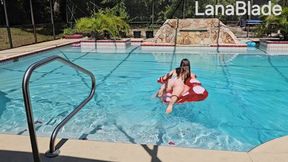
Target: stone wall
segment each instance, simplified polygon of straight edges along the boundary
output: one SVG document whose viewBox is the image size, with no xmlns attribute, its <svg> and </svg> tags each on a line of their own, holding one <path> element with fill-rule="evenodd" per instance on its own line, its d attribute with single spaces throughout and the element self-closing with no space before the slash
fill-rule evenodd
<svg viewBox="0 0 288 162">
<path fill-rule="evenodd" d="M 215 18 L 209 19 L 179 19 L 178 21 L 177 40 L 175 38 L 177 25 L 177 19 L 168 19 L 163 25 L 157 32 L 154 38 L 154 42 L 159 43 L 170 43 L 174 44 L 175 40 L 176 40 L 178 45 L 198 45 L 207 46 L 215 44 L 223 45 L 230 44 L 240 44 L 235 35 L 231 32 L 229 28 L 225 26 L 222 22 Z"/>
</svg>

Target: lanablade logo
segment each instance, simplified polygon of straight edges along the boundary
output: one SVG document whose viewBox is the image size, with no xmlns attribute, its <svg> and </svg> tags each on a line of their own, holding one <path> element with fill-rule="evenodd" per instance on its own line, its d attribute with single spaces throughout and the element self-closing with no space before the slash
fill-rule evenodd
<svg viewBox="0 0 288 162">
<path fill-rule="evenodd" d="M 220 4 L 214 5 L 216 6 L 210 5 L 211 4 L 205 6 L 205 10 L 204 12 L 200 12 L 200 9 L 198 1 L 195 1 L 195 12 L 197 16 L 202 16 L 207 15 L 205 16 L 222 15 L 232 16 L 235 15 L 239 16 L 246 15 L 251 15 L 256 16 L 265 15 L 267 16 L 272 14 L 277 16 L 281 15 L 282 11 L 282 7 L 279 5 L 278 4 L 272 5 L 271 1 L 268 2 L 268 4 L 262 5 L 263 6 L 255 5 L 251 5 L 251 3 L 249 0 L 247 3 L 242 1 L 236 1 L 236 2 L 233 6 L 232 4 L 224 6 Z"/>
</svg>

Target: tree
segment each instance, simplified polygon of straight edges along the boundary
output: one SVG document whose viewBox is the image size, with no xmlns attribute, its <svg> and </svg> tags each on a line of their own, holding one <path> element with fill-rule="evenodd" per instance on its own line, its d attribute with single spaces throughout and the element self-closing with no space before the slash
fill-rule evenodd
<svg viewBox="0 0 288 162">
<path fill-rule="evenodd" d="M 279 21 L 279 29 L 281 33 L 283 36 L 284 40 L 286 40 L 287 42 L 288 38 L 288 7 L 285 7 L 284 9 L 283 7 L 282 14 L 278 17 Z"/>
<path fill-rule="evenodd" d="M 288 0 L 281 0 L 280 3 L 282 6 L 288 7 Z"/>
<path fill-rule="evenodd" d="M 288 40 L 288 7 L 284 7 L 282 10 L 282 14 L 278 16 L 272 15 L 266 16 L 262 16 L 263 21 L 264 23 L 258 28 L 257 32 L 259 36 L 263 35 L 264 34 L 269 34 L 275 32 L 277 32 L 278 29 L 282 35 L 284 40 Z"/>
</svg>

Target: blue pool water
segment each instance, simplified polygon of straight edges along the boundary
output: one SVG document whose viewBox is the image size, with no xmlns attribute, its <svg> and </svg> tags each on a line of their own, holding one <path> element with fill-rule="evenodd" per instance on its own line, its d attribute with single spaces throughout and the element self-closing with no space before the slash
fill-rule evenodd
<svg viewBox="0 0 288 162">
<path fill-rule="evenodd" d="M 148 50 L 132 47 L 128 49 L 126 53 L 106 53 L 82 52 L 76 48 L 72 48 L 68 46 L 52 50 L 24 58 L 20 58 L 17 62 L 6 62 L 0 64 L 0 133 L 27 135 L 27 127 L 21 87 L 22 78 L 25 71 L 29 65 L 36 61 L 51 55 L 59 55 L 89 70 L 95 74 L 97 84 L 95 97 L 60 131 L 60 137 L 131 143 L 166 145 L 173 141 L 177 147 L 189 147 L 222 150 L 247 151 L 265 142 L 288 134 L 287 111 L 288 99 L 288 56 L 268 56 L 257 50 L 248 50 L 242 53 L 221 51 L 218 53 L 214 50 L 199 50 L 195 49 L 191 51 L 181 49 L 161 51 L 157 48 Z M 49 136 L 57 124 L 90 93 L 90 78 L 85 75 L 57 62 L 53 62 L 38 69 L 32 76 L 30 84 L 30 89 L 37 135 L 42 136 Z M 194 103 L 177 104 L 172 114 L 166 116 L 165 111 L 166 106 L 153 96 L 159 87 L 156 79 L 178 65 L 182 58 L 187 58 L 191 61 L 193 72 L 197 74 L 198 78 L 209 92 L 209 96 L 205 101 Z"/>
</svg>

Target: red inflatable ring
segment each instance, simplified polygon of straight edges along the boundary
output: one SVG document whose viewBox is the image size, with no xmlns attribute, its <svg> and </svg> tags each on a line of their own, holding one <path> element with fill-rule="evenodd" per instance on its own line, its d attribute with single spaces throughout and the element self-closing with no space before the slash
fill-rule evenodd
<svg viewBox="0 0 288 162">
<path fill-rule="evenodd" d="M 206 89 L 203 87 L 202 86 L 200 82 L 196 79 L 188 79 L 185 83 L 186 85 L 190 87 L 190 88 L 186 93 L 181 95 L 177 101 L 177 103 L 192 102 L 200 101 L 204 100 L 208 97 L 208 93 Z M 173 91 L 168 91 L 170 92 L 166 92 L 162 97 L 162 101 L 166 103 L 167 103 L 171 100 L 172 92 Z M 168 80 L 164 80 L 163 77 L 161 77 L 156 81 L 161 84 L 167 83 L 165 82 Z"/>
</svg>

